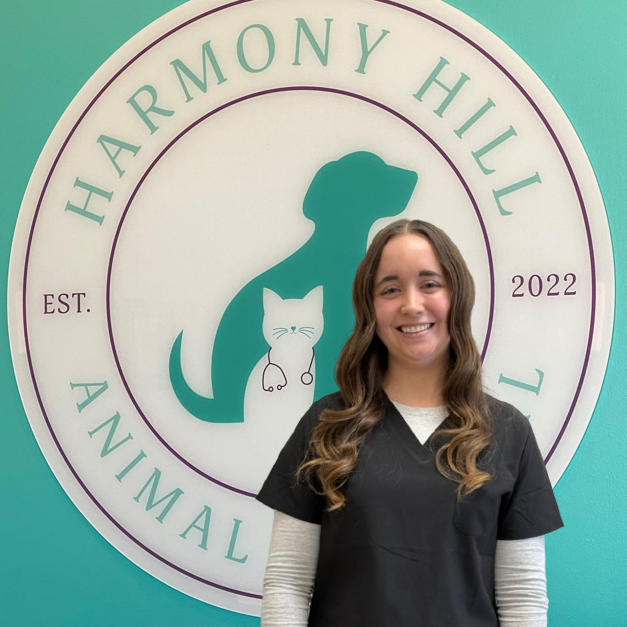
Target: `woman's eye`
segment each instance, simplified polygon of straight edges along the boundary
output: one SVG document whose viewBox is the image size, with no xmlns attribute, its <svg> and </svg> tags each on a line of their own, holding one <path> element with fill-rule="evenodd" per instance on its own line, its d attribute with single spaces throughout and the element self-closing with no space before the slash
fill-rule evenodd
<svg viewBox="0 0 627 627">
<path fill-rule="evenodd" d="M 390 288 L 386 288 L 382 293 L 382 295 L 388 295 L 396 293 L 398 290 L 398 288 L 394 287 L 388 287 Z"/>
</svg>

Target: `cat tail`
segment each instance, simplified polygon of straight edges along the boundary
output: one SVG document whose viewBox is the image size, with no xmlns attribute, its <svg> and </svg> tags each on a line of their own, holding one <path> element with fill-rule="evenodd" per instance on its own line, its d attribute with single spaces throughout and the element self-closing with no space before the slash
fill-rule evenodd
<svg viewBox="0 0 627 627">
<path fill-rule="evenodd" d="M 235 423 L 244 421 L 243 415 L 234 418 L 232 413 L 221 411 L 215 399 L 204 397 L 196 393 L 187 383 L 183 373 L 181 361 L 181 350 L 183 331 L 181 331 L 175 341 L 170 354 L 169 367 L 169 375 L 172 388 L 177 398 L 181 404 L 190 414 L 203 421 L 217 423 Z"/>
</svg>

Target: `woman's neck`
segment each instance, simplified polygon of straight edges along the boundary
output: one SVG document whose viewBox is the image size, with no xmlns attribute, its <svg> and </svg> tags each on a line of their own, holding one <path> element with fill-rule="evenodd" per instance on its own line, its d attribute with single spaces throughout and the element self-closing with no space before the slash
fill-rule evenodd
<svg viewBox="0 0 627 627">
<path fill-rule="evenodd" d="M 437 369 L 411 371 L 389 367 L 384 377 L 383 388 L 390 399 L 404 405 L 415 407 L 436 407 L 446 405 L 442 394 L 444 379 L 444 374 Z"/>
</svg>

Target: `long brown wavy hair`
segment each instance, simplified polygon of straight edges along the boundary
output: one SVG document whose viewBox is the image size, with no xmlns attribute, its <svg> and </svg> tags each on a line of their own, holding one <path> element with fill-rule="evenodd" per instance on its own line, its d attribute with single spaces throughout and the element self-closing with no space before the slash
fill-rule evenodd
<svg viewBox="0 0 627 627">
<path fill-rule="evenodd" d="M 413 234 L 427 238 L 445 272 L 452 299 L 447 319 L 450 339 L 449 366 L 442 395 L 455 427 L 437 431 L 433 438 L 434 443 L 442 437 L 443 444 L 438 448 L 435 459 L 438 472 L 458 484 L 456 490 L 458 500 L 476 490 L 492 478 L 492 474 L 479 463 L 480 454 L 489 449 L 492 439 L 492 426 L 485 393 L 482 386 L 481 358 L 471 333 L 471 314 L 475 297 L 474 281 L 458 248 L 443 231 L 430 223 L 418 220 L 398 220 L 381 230 L 374 238 L 357 270 L 353 285 L 354 330 L 341 351 L 335 370 L 335 377 L 344 405 L 343 409 L 325 409 L 312 433 L 308 454 L 297 470 L 297 477 L 305 479 L 313 489 L 326 496 L 329 511 L 341 509 L 347 501 L 341 489 L 356 466 L 360 448 L 384 416 L 386 397 L 382 387 L 387 365 L 387 349 L 376 333 L 376 321 L 374 305 L 374 283 L 383 249 L 392 238 L 404 234 Z"/>
</svg>

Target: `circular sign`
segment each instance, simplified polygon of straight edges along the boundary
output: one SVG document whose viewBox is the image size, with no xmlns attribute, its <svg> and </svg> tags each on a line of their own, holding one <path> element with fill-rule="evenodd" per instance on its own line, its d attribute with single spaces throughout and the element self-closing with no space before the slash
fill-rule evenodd
<svg viewBox="0 0 627 627">
<path fill-rule="evenodd" d="M 484 359 L 485 385 L 490 393 L 515 405 L 529 417 L 554 484 L 569 463 L 592 415 L 608 359 L 613 317 L 613 266 L 607 219 L 592 169 L 571 125 L 547 89 L 515 53 L 483 27 L 444 3 L 376 0 L 240 0 L 226 4 L 197 0 L 185 4 L 142 31 L 104 64 L 72 102 L 41 153 L 21 207 L 12 250 L 9 283 L 11 349 L 18 383 L 30 424 L 51 467 L 78 508 L 113 545 L 148 572 L 181 591 L 229 610 L 258 615 L 273 514 L 253 499 L 281 448 L 310 402 L 334 390 L 333 364 L 353 322 L 350 291 L 355 269 L 376 231 L 401 216 L 437 223 L 459 245 L 477 284 L 473 332 Z"/>
</svg>

